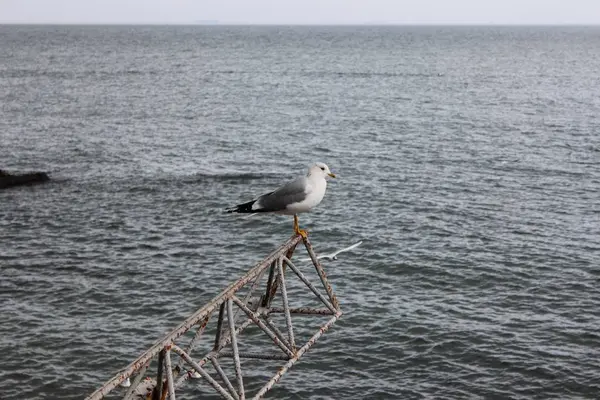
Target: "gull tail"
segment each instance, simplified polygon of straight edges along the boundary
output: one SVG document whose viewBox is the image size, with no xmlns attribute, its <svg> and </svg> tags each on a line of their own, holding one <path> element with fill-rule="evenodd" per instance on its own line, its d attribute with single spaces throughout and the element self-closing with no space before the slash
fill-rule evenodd
<svg viewBox="0 0 600 400">
<path fill-rule="evenodd" d="M 254 213 L 258 211 L 259 210 L 253 209 L 252 210 L 252 206 L 255 204 L 256 200 L 252 200 L 252 201 L 246 203 L 240 204 L 230 208 L 225 209 L 225 212 L 230 213 L 236 212 L 237 213 Z"/>
</svg>

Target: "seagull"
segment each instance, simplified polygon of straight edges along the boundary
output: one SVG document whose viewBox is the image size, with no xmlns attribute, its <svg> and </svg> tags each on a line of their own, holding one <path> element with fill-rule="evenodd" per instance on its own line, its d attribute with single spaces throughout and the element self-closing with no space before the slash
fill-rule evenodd
<svg viewBox="0 0 600 400">
<path fill-rule="evenodd" d="M 345 252 L 353 249 L 357 247 L 362 244 L 362 240 L 350 246 L 337 251 L 329 254 L 318 255 L 316 259 L 322 259 L 337 260 L 337 255 L 343 252 Z M 311 261 L 311 258 L 304 258 L 299 261 L 305 262 L 303 261 Z"/>
<path fill-rule="evenodd" d="M 309 211 L 320 203 L 324 197 L 327 185 L 327 176 L 334 178 L 337 176 L 332 173 L 327 165 L 318 161 L 310 167 L 306 175 L 298 178 L 289 182 L 272 192 L 264 194 L 248 202 L 240 204 L 224 210 L 229 213 L 274 213 L 294 216 L 294 234 L 303 236 L 306 240 L 308 232 L 299 228 L 298 214 Z"/>
</svg>

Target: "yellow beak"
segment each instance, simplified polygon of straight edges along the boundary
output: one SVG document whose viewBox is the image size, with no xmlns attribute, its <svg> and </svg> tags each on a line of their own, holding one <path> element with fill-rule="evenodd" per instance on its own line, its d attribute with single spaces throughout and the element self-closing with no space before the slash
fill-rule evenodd
<svg viewBox="0 0 600 400">
<path fill-rule="evenodd" d="M 336 175 L 332 173 L 328 173 L 329 176 L 333 178 L 336 178 Z"/>
</svg>

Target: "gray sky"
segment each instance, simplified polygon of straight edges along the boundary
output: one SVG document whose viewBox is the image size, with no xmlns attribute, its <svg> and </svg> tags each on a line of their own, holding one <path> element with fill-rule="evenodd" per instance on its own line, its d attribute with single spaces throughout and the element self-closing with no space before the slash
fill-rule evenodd
<svg viewBox="0 0 600 400">
<path fill-rule="evenodd" d="M 170 24 L 193 23 L 206 20 L 216 20 L 222 23 L 284 24 L 351 24 L 355 23 L 456 24 L 600 24 L 600 0 L 0 0 L 0 23 L 166 23 Z"/>
</svg>

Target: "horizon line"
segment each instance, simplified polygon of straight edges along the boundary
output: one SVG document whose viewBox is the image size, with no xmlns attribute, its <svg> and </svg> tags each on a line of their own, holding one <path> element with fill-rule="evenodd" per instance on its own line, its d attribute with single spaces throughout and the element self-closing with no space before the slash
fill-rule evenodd
<svg viewBox="0 0 600 400">
<path fill-rule="evenodd" d="M 539 27 L 595 27 L 600 26 L 600 22 L 592 23 L 535 23 L 487 22 L 436 22 L 359 22 L 337 23 L 287 23 L 283 22 L 273 23 L 233 22 L 225 22 L 206 20 L 196 22 L 29 22 L 7 21 L 0 21 L 0 25 L 18 25 L 25 26 L 29 25 L 64 26 L 321 26 L 325 27 L 344 26 L 427 26 L 474 27 Z"/>
</svg>

